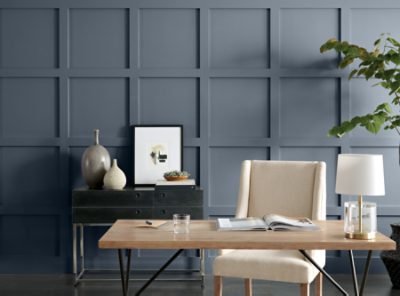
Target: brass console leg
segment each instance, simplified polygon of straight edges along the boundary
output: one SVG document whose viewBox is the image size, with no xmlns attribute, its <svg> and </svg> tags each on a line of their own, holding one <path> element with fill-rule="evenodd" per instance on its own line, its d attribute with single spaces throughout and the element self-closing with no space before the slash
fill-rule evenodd
<svg viewBox="0 0 400 296">
<path fill-rule="evenodd" d="M 74 224 L 72 225 L 73 237 L 73 267 L 74 281 L 74 285 L 77 285 L 78 281 L 77 280 L 77 243 L 77 228 L 76 224 Z"/>
</svg>

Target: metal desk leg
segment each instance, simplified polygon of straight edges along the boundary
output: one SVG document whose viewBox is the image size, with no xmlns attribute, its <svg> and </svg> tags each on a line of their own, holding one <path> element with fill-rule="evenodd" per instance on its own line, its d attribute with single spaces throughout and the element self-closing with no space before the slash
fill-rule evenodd
<svg viewBox="0 0 400 296">
<path fill-rule="evenodd" d="M 369 270 L 372 254 L 372 250 L 369 250 L 368 253 L 366 261 L 366 266 L 365 264 L 364 272 L 361 284 L 360 291 L 360 296 L 362 296 L 364 291 L 364 289 L 366 282 Z"/>
<path fill-rule="evenodd" d="M 355 295 L 358 296 L 360 295 L 359 292 L 357 279 L 357 275 L 355 266 L 354 262 L 354 258 L 352 250 L 348 250 L 349 256 L 351 267 L 353 281 L 354 291 Z"/>
<path fill-rule="evenodd" d="M 348 294 L 339 283 L 336 282 L 329 274 L 312 259 L 307 252 L 303 250 L 299 250 L 302 255 L 312 264 L 331 282 L 343 295 L 348 296 Z"/>
<path fill-rule="evenodd" d="M 200 249 L 200 266 L 201 284 L 201 288 L 203 289 L 205 285 L 205 251 L 204 249 Z"/>
<path fill-rule="evenodd" d="M 129 280 L 131 260 L 131 251 L 129 248 L 127 251 L 127 263 L 126 272 L 125 272 L 123 255 L 123 251 L 122 249 L 118 249 L 119 264 L 120 268 L 120 273 L 122 286 L 123 296 L 127 296 L 128 294 Z M 179 249 L 153 276 L 148 280 L 146 282 L 135 294 L 137 296 L 141 294 L 157 277 L 163 271 L 182 253 L 183 249 Z"/>
<path fill-rule="evenodd" d="M 123 257 L 123 250 L 119 249 L 118 248 L 118 253 L 120 269 L 121 279 L 122 286 L 123 296 L 127 296 L 128 294 L 129 283 L 130 267 L 131 255 L 131 251 L 129 248 L 128 252 L 127 267 L 126 274 L 124 270 Z"/>
<path fill-rule="evenodd" d="M 369 250 L 368 253 L 362 279 L 361 286 L 361 287 L 358 286 L 356 268 L 354 262 L 354 258 L 352 250 L 349 250 L 349 256 L 352 272 L 353 282 L 355 295 L 358 296 L 362 296 L 363 294 L 369 270 L 372 254 L 372 250 Z M 303 250 L 299 250 L 302 255 L 306 257 L 308 261 L 314 265 L 320 272 L 340 290 L 343 294 L 344 295 L 348 295 L 348 294 L 330 275 L 322 268 Z"/>
<path fill-rule="evenodd" d="M 365 286 L 367 279 L 368 274 L 372 255 L 372 250 L 369 250 L 368 253 L 362 279 L 361 285 L 359 288 L 357 281 L 357 277 L 356 270 L 354 262 L 354 257 L 352 251 L 353 250 L 349 250 L 349 255 L 352 271 L 354 288 L 355 292 L 355 295 L 360 296 L 362 296 L 364 291 Z"/>
<path fill-rule="evenodd" d="M 140 288 L 135 294 L 135 296 L 137 296 L 141 294 L 158 276 L 160 274 L 179 256 L 182 253 L 183 249 L 179 249 L 161 268 Z"/>
</svg>

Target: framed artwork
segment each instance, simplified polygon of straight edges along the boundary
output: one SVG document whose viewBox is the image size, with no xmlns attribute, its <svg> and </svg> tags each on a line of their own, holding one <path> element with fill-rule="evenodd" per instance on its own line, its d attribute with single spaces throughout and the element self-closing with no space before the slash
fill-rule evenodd
<svg viewBox="0 0 400 296">
<path fill-rule="evenodd" d="M 162 180 L 165 172 L 173 170 L 177 170 L 181 171 L 183 166 L 183 145 L 182 141 L 183 135 L 183 125 L 133 125 L 133 163 L 134 167 L 133 171 L 134 185 L 148 186 L 155 185 L 157 180 Z"/>
</svg>

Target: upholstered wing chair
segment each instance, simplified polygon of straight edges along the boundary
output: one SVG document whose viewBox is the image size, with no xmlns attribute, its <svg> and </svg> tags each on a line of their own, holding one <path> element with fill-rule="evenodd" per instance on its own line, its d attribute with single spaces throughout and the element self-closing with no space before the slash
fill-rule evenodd
<svg viewBox="0 0 400 296">
<path fill-rule="evenodd" d="M 235 217 L 241 218 L 246 217 L 261 217 L 268 213 L 272 213 L 296 217 L 307 217 L 318 220 L 326 220 L 326 166 L 324 162 L 278 161 L 271 161 L 247 160 L 242 163 L 238 203 Z M 213 264 L 215 296 L 222 296 L 222 277 L 229 277 L 244 278 L 246 295 L 250 296 L 252 292 L 251 279 L 256 279 L 294 283 L 300 284 L 301 296 L 308 296 L 311 282 L 316 278 L 316 295 L 322 295 L 322 276 L 316 268 L 304 258 L 298 250 L 221 250 L 221 254 L 215 259 Z M 322 268 L 325 264 L 325 250 L 310 250 L 309 253 L 312 257 Z"/>
</svg>

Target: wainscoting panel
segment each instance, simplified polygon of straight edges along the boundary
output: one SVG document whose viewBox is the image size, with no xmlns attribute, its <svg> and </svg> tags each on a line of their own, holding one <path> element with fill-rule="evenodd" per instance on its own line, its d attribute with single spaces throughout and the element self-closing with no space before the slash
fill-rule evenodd
<svg viewBox="0 0 400 296">
<path fill-rule="evenodd" d="M 238 138 L 248 137 L 255 138 L 265 138 L 269 137 L 269 100 L 270 96 L 269 87 L 269 79 L 257 78 L 213 78 L 210 82 L 210 100 L 211 110 L 210 119 L 211 129 L 210 133 L 212 138 L 223 138 L 227 137 Z"/>
<path fill-rule="evenodd" d="M 59 61 L 58 39 L 59 13 L 59 9 L 55 8 L 31 8 L 33 6 L 26 6 L 30 8 L 9 9 L 1 9 L 0 16 L 0 64 L 2 68 L 57 68 Z"/>
<path fill-rule="evenodd" d="M 140 19 L 140 35 L 139 39 L 140 47 L 140 67 L 145 68 L 199 68 L 199 9 L 141 9 L 139 17 Z"/>
<path fill-rule="evenodd" d="M 285 78 L 281 80 L 281 94 L 280 98 L 281 106 L 281 137 L 326 137 L 327 130 L 334 125 L 339 123 L 339 83 L 338 79 L 332 78 Z"/>
<path fill-rule="evenodd" d="M 127 68 L 129 65 L 129 58 L 128 54 L 129 50 L 129 34 L 128 9 L 103 9 L 85 8 L 83 9 L 70 9 L 69 13 L 70 17 L 69 22 L 70 23 L 69 50 L 70 55 L 69 59 L 71 68 Z"/>
<path fill-rule="evenodd" d="M 184 137 L 191 138 L 195 138 L 199 137 L 200 130 L 199 123 L 199 78 L 142 78 L 139 85 L 140 91 L 140 108 L 139 112 L 141 121 L 146 124 L 157 124 L 160 122 L 174 124 L 180 124 L 184 126 Z M 177 112 L 177 108 L 183 111 L 184 112 Z"/>
<path fill-rule="evenodd" d="M 26 209 L 33 209 L 43 207 L 58 207 L 60 202 L 58 193 L 60 189 L 60 182 L 59 178 L 60 172 L 58 148 L 52 147 L 24 147 L 2 147 L 1 150 L 2 157 L 1 184 L 2 205 L 7 208 L 23 211 Z"/>
<path fill-rule="evenodd" d="M 321 55 L 318 50 L 321 44 L 330 38 L 334 37 L 339 39 L 340 21 L 340 9 L 327 9 L 299 8 L 297 9 L 282 9 L 280 17 L 281 19 L 281 31 L 280 56 L 281 68 L 294 69 L 292 68 L 301 69 L 313 68 L 322 69 L 333 69 L 337 67 L 338 61 L 338 55 L 332 52 L 325 55 Z M 294 55 L 294 48 L 296 53 Z"/>
<path fill-rule="evenodd" d="M 128 83 L 126 78 L 80 78 L 75 77 L 69 80 L 70 92 L 69 90 L 70 98 L 70 116 L 69 120 L 70 124 L 70 133 L 71 137 L 91 137 L 93 133 L 92 129 L 87 127 L 96 126 L 100 129 L 101 137 L 128 137 L 129 133 L 128 123 L 129 97 Z"/>
<path fill-rule="evenodd" d="M 388 100 L 387 92 L 360 79 L 347 80 L 350 69 L 340 70 L 336 68 L 340 58 L 336 53 L 319 54 L 319 45 L 333 37 L 358 43 L 369 48 L 382 32 L 390 32 L 396 38 L 400 38 L 400 2 L 395 0 L 325 0 L 145 0 L 36 0 L 0 0 L 0 262 L 0 273 L 58 273 L 71 272 L 71 189 L 84 185 L 80 170 L 80 158 L 85 148 L 93 143 L 93 129 L 100 128 L 100 140 L 127 175 L 128 182 L 132 183 L 132 139 L 130 126 L 136 124 L 182 124 L 184 128 L 184 166 L 204 189 L 204 218 L 229 217 L 235 214 L 241 162 L 246 159 L 295 160 L 318 160 L 327 162 L 327 213 L 329 219 L 343 219 L 343 202 L 351 198 L 335 194 L 336 159 L 339 153 L 383 153 L 385 162 L 386 197 L 365 198 L 378 203 L 379 231 L 390 234 L 389 224 L 400 219 L 398 137 L 393 131 L 372 135 L 360 129 L 340 139 L 326 137 L 329 128 L 355 115 L 371 111 L 377 103 Z M 98 250 L 97 241 L 107 228 L 86 229 L 88 265 L 92 267 L 116 267 L 115 252 Z M 134 251 L 134 259 L 141 268 L 156 267 L 165 259 L 166 252 Z M 331 271 L 347 273 L 347 252 L 329 252 L 327 269 Z M 372 271 L 385 272 L 376 252 L 373 261 Z M 192 266 L 191 258 L 183 258 L 177 266 Z M 215 252 L 209 252 L 207 265 L 209 270 Z M 365 253 L 357 253 L 357 264 L 362 262 Z"/>
<path fill-rule="evenodd" d="M 281 159 L 288 160 L 315 161 L 322 161 L 326 162 L 327 194 L 327 207 L 335 207 L 340 206 L 340 201 L 338 197 L 335 193 L 335 189 L 336 171 L 337 162 L 338 148 L 334 147 L 282 147 L 280 151 Z"/>
<path fill-rule="evenodd" d="M 57 137 L 59 132 L 59 114 L 58 109 L 59 105 L 58 86 L 58 78 L 36 77 L 17 77 L 11 77 L 9 78 L 0 78 L 0 91 L 1 107 L 0 111 L 1 117 L 0 119 L 2 127 L 1 132 L 3 137 L 28 138 L 34 137 L 36 138 L 45 137 Z M 29 100 L 25 99 L 29 96 Z"/>
<path fill-rule="evenodd" d="M 210 67 L 215 68 L 267 68 L 269 65 L 269 31 L 270 27 L 269 14 L 269 9 L 211 9 L 210 14 Z"/>
<path fill-rule="evenodd" d="M 377 81 L 373 79 L 367 81 L 361 78 L 357 78 L 350 81 L 350 104 L 349 109 L 351 117 L 365 114 L 373 111 L 376 106 L 386 101 L 387 103 L 388 92 L 383 88 L 378 86 L 374 86 Z M 351 132 L 350 137 L 368 137 L 374 139 L 375 135 L 370 133 L 364 129 L 356 129 Z M 381 131 L 380 136 L 385 137 L 396 137 L 397 134 L 395 130 L 390 130 L 386 131 Z M 392 106 L 393 110 L 396 110 L 395 107 Z"/>
<path fill-rule="evenodd" d="M 208 204 L 213 207 L 221 207 L 230 206 L 235 207 L 237 202 L 238 188 L 240 177 L 241 161 L 245 159 L 257 159 L 261 160 L 268 159 L 268 149 L 264 148 L 244 147 L 239 148 L 223 147 L 211 148 L 210 155 L 210 167 L 209 184 L 210 192 Z M 225 183 L 225 187 L 221 185 Z"/>
</svg>

